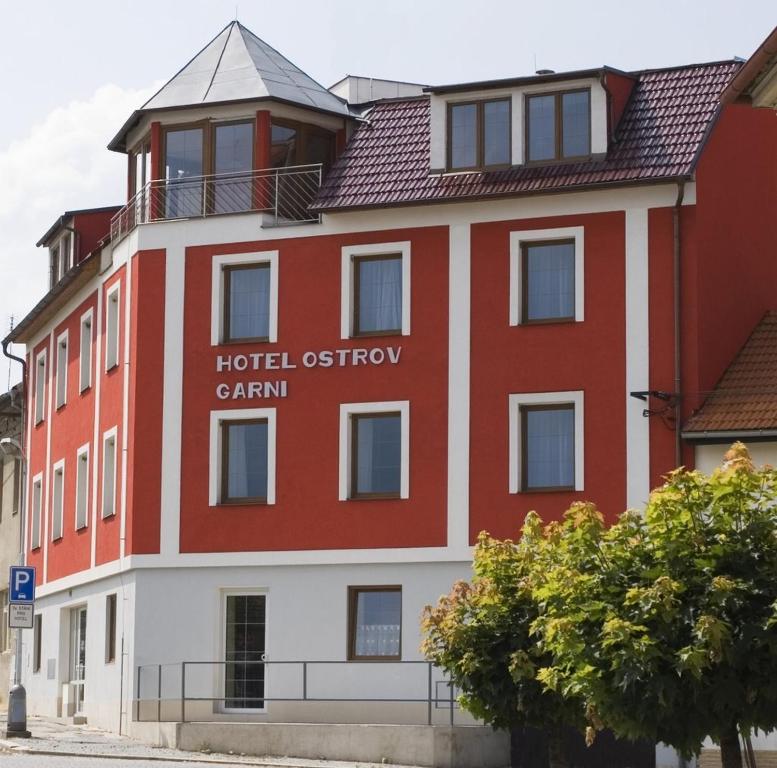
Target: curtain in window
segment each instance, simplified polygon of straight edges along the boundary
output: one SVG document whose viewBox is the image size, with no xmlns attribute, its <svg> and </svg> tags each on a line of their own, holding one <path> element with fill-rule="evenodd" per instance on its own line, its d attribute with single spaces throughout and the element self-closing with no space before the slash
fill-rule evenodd
<svg viewBox="0 0 777 768">
<path fill-rule="evenodd" d="M 357 478 L 356 489 L 357 493 L 399 493 L 401 472 L 401 417 L 397 416 L 359 417 L 356 422 L 357 464 Z"/>
<path fill-rule="evenodd" d="M 574 263 L 575 255 L 573 242 L 527 245 L 527 304 L 527 318 L 531 320 L 574 317 L 575 312 L 574 301 Z"/>
<path fill-rule="evenodd" d="M 245 269 L 234 269 L 230 271 L 229 322 L 229 339 L 254 338 L 265 338 L 269 336 L 270 270 L 268 264 Z"/>
<path fill-rule="evenodd" d="M 526 465 L 527 473 L 526 488 L 574 487 L 574 410 L 570 408 L 554 410 L 547 409 L 537 410 L 528 410 L 524 412 L 526 436 Z"/>
<path fill-rule="evenodd" d="M 401 592 L 394 590 L 385 592 L 375 591 L 363 591 L 358 594 L 354 647 L 355 656 L 400 656 L 401 616 Z"/>
<path fill-rule="evenodd" d="M 267 492 L 267 422 L 256 422 L 244 424 L 229 424 L 228 429 L 228 481 L 227 497 L 236 499 L 245 498 L 266 498 Z"/>
<path fill-rule="evenodd" d="M 359 305 L 358 332 L 363 333 L 401 329 L 402 301 L 402 261 L 400 256 L 396 258 L 362 259 L 357 262 L 358 274 Z"/>
</svg>

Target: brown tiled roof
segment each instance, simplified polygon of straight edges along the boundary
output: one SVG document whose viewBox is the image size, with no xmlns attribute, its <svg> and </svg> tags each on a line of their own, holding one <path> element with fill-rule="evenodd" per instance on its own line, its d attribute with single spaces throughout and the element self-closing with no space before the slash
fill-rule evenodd
<svg viewBox="0 0 777 768">
<path fill-rule="evenodd" d="M 325 180 L 313 207 L 319 211 L 361 207 L 397 205 L 426 201 L 513 195 L 609 184 L 625 184 L 668 179 L 689 175 L 717 110 L 720 94 L 741 65 L 736 60 L 636 73 L 637 83 L 617 129 L 616 139 L 605 158 L 561 165 L 521 167 L 495 172 L 481 172 L 446 176 L 429 174 L 430 103 L 427 97 L 378 102 L 368 115 L 368 121 L 358 129 Z"/>
<path fill-rule="evenodd" d="M 770 311 L 762 319 L 703 405 L 684 425 L 683 434 L 693 433 L 772 430 L 777 430 L 777 311 Z"/>
</svg>

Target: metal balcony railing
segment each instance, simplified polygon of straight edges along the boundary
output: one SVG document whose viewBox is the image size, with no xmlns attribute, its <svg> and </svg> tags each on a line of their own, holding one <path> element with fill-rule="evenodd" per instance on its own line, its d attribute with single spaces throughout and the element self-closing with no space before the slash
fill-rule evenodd
<svg viewBox="0 0 777 768">
<path fill-rule="evenodd" d="M 309 212 L 309 207 L 321 185 L 322 164 L 315 164 L 244 172 L 191 176 L 175 179 L 156 180 L 148 183 L 111 219 L 111 238 L 115 244 L 140 224 L 162 221 L 248 212 L 264 213 L 271 217 L 273 224 L 320 222 L 320 215 Z"/>
</svg>

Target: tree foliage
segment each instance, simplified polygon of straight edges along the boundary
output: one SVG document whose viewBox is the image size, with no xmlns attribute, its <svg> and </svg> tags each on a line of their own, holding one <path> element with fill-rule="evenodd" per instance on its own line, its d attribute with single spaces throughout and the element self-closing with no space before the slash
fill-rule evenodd
<svg viewBox="0 0 777 768">
<path fill-rule="evenodd" d="M 652 493 L 644 514 L 628 510 L 609 528 L 594 504 L 574 503 L 561 522 L 544 525 L 535 513 L 528 514 L 519 543 L 495 541 L 482 533 L 476 550 L 473 584 L 458 583 L 450 594 L 424 613 L 424 652 L 449 672 L 463 692 L 461 705 L 493 726 L 587 724 L 587 739 L 606 726 L 622 737 L 667 742 L 686 755 L 697 753 L 708 736 L 721 745 L 723 766 L 740 766 L 737 729 L 777 728 L 777 528 L 777 472 L 769 467 L 755 469 L 743 444 L 733 445 L 725 464 L 710 475 L 680 469 L 670 474 L 664 485 Z"/>
</svg>

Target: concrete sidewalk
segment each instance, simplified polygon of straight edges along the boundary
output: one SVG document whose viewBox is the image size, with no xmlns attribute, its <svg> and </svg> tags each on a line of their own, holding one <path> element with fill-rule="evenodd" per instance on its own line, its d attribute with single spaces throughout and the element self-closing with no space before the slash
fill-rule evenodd
<svg viewBox="0 0 777 768">
<path fill-rule="evenodd" d="M 315 760 L 280 757 L 256 757 L 237 754 L 223 754 L 207 751 L 193 752 L 150 746 L 125 736 L 120 736 L 85 725 L 76 725 L 50 718 L 30 717 L 26 724 L 32 735 L 31 739 L 0 739 L 0 750 L 8 752 L 63 756 L 104 758 L 128 760 L 148 760 L 183 763 L 207 763 L 221 765 L 262 766 L 266 768 L 401 768 L 381 764 Z M 5 732 L 5 715 L 0 715 L 0 721 L 4 725 L 1 733 Z"/>
</svg>

